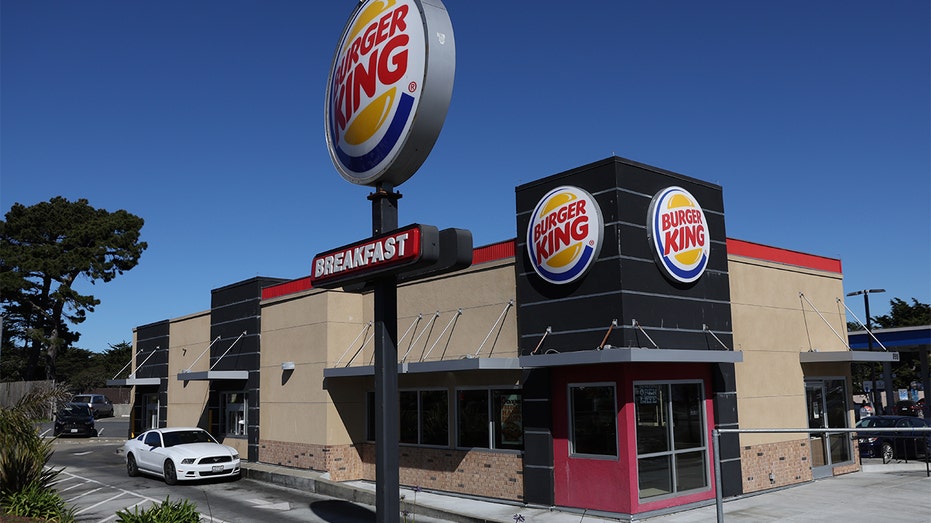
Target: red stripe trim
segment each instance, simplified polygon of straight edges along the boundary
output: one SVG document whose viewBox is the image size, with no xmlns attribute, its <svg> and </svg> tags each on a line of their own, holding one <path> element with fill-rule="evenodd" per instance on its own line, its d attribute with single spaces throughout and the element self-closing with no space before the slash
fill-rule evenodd
<svg viewBox="0 0 931 523">
<path fill-rule="evenodd" d="M 312 287 L 310 277 L 306 277 L 262 288 L 262 300 L 266 300 L 311 289 Z"/>
<path fill-rule="evenodd" d="M 794 251 L 728 238 L 726 241 L 728 254 L 730 254 L 791 265 L 841 274 L 842 272 L 841 260 Z"/>
<path fill-rule="evenodd" d="M 473 249 L 473 264 L 479 264 L 509 258 L 515 257 L 515 245 L 516 241 L 512 239 L 480 247 Z"/>
<path fill-rule="evenodd" d="M 509 258 L 515 257 L 515 240 L 504 241 L 480 247 L 473 249 L 473 264 L 479 264 Z M 262 289 L 262 300 L 266 300 L 299 292 L 308 290 L 313 288 L 310 277 L 306 277 L 266 287 Z"/>
</svg>

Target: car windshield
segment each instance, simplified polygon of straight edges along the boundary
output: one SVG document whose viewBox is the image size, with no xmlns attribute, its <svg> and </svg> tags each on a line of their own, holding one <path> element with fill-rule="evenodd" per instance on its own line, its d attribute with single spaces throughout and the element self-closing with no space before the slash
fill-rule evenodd
<svg viewBox="0 0 931 523">
<path fill-rule="evenodd" d="M 895 419 L 891 418 L 883 418 L 870 417 L 863 419 L 857 423 L 857 428 L 884 428 L 893 427 Z"/>
<path fill-rule="evenodd" d="M 72 400 L 73 402 L 82 403 L 90 403 L 90 396 L 82 396 L 78 395 L 80 396 L 75 396 Z"/>
<path fill-rule="evenodd" d="M 83 415 L 88 416 L 92 416 L 90 409 L 86 405 L 70 404 L 61 408 L 59 412 L 59 416 L 72 415 L 76 416 Z"/>
<path fill-rule="evenodd" d="M 162 433 L 165 447 L 171 447 L 177 445 L 200 443 L 216 443 L 210 435 L 206 431 L 200 430 L 191 430 L 187 431 L 175 431 Z"/>
</svg>

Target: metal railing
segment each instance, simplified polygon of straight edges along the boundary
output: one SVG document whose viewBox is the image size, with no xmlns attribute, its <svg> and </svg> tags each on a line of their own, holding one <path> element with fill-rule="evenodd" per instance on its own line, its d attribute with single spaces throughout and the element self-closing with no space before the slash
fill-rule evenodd
<svg viewBox="0 0 931 523">
<path fill-rule="evenodd" d="M 830 429 L 826 428 L 814 429 L 787 429 L 783 428 L 757 429 L 738 429 L 716 428 L 712 430 L 712 441 L 714 457 L 716 504 L 717 522 L 724 523 L 720 452 L 720 434 L 747 434 L 756 433 L 779 434 L 820 434 L 845 433 L 854 435 L 853 439 L 857 438 L 856 434 L 862 433 L 869 436 L 882 433 L 906 433 L 907 435 L 897 437 L 912 437 L 918 434 L 927 434 L 931 437 L 931 427 L 898 427 L 878 428 L 842 428 Z M 931 447 L 926 442 L 925 449 L 925 457 L 926 473 L 931 478 L 931 456 L 927 455 L 931 452 Z"/>
</svg>

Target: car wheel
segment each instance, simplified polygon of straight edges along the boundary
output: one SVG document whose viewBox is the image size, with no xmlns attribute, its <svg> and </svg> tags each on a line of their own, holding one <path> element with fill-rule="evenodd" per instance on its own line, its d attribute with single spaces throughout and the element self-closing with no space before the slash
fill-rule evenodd
<svg viewBox="0 0 931 523">
<path fill-rule="evenodd" d="M 177 482 L 177 474 L 175 466 L 171 460 L 167 460 L 164 465 L 164 480 L 167 485 L 175 485 Z"/>
<path fill-rule="evenodd" d="M 881 454 L 884 464 L 892 461 L 894 457 L 894 450 L 891 444 L 887 442 L 884 442 L 881 447 Z"/>
<path fill-rule="evenodd" d="M 131 477 L 135 477 L 139 475 L 138 467 L 134 457 L 131 453 L 127 457 L 127 474 Z"/>
</svg>

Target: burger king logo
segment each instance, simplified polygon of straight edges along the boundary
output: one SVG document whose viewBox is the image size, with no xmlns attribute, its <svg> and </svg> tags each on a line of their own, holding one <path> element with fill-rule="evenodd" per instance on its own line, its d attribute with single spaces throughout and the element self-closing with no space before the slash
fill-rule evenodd
<svg viewBox="0 0 931 523">
<path fill-rule="evenodd" d="M 707 222 L 702 209 L 695 198 L 687 191 L 679 187 L 669 187 L 656 194 L 651 202 L 648 223 L 648 236 L 653 247 L 657 263 L 668 277 L 679 282 L 688 283 L 696 281 L 703 273 L 707 266 L 710 252 L 710 241 Z"/>
<path fill-rule="evenodd" d="M 400 184 L 416 171 L 432 148 L 446 115 L 451 94 L 455 56 L 452 29 L 443 4 L 437 0 L 424 5 L 418 0 L 369 0 L 358 5 L 347 23 L 336 51 L 328 81 L 326 100 L 326 137 L 332 161 L 342 176 L 353 183 L 372 185 L 382 180 Z"/>
<path fill-rule="evenodd" d="M 539 201 L 533 212 L 527 232 L 527 248 L 531 264 L 538 275 L 549 283 L 564 284 L 574 281 L 586 273 L 600 252 L 603 234 L 603 220 L 600 208 L 590 193 L 577 187 L 563 186 L 552 190 Z"/>
</svg>

